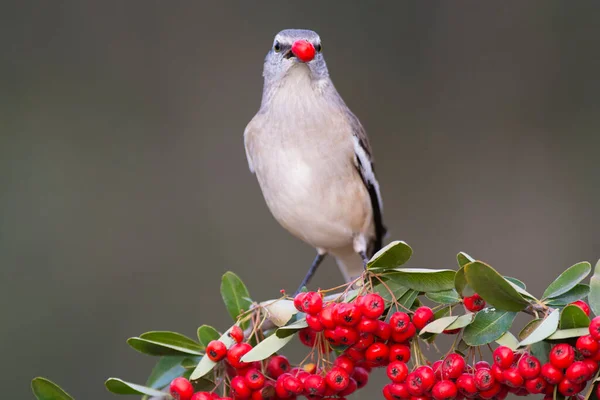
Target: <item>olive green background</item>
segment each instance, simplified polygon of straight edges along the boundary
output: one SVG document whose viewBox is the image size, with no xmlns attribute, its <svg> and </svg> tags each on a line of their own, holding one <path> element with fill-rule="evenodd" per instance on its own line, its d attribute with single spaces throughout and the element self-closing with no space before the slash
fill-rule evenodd
<svg viewBox="0 0 600 400">
<path fill-rule="evenodd" d="M 231 269 L 243 277 L 255 299 L 275 298 L 283 287 L 292 292 L 310 264 L 314 251 L 283 231 L 271 217 L 245 159 L 241 133 L 260 105 L 262 62 L 275 34 L 283 28 L 309 28 L 320 32 L 330 72 L 339 92 L 365 125 L 371 138 L 385 203 L 384 217 L 392 239 L 406 240 L 416 252 L 410 266 L 454 269 L 456 252 L 465 250 L 505 273 L 526 280 L 532 293 L 539 295 L 555 276 L 572 263 L 600 258 L 599 78 L 599 2 L 516 1 L 490 2 L 372 2 L 62 1 L 4 1 L 0 6 L 0 305 L 0 374 L 4 398 L 31 399 L 29 380 L 41 374 L 61 383 L 77 399 L 109 399 L 102 380 L 113 375 L 143 384 L 153 360 L 128 348 L 125 339 L 148 330 L 170 329 L 194 336 L 197 325 L 208 322 L 223 330 L 230 323 L 218 294 L 220 274 Z M 313 287 L 337 285 L 342 278 L 330 259 L 316 277 Z M 369 398 L 380 390 L 374 385 L 356 397 Z"/>
</svg>

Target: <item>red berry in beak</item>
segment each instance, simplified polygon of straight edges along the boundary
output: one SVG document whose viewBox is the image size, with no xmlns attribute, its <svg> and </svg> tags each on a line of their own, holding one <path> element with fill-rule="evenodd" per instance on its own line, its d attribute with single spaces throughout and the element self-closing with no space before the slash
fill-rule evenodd
<svg viewBox="0 0 600 400">
<path fill-rule="evenodd" d="M 291 49 L 292 53 L 302 62 L 307 62 L 311 61 L 314 57 L 316 53 L 314 46 L 309 42 L 305 40 L 299 40 L 294 42 Z"/>
</svg>

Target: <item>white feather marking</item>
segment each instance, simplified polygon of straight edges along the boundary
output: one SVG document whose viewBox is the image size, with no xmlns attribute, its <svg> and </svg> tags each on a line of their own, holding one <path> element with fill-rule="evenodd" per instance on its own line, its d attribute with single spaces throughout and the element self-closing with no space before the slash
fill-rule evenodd
<svg viewBox="0 0 600 400">
<path fill-rule="evenodd" d="M 360 170 L 364 180 L 369 183 L 372 184 L 375 189 L 380 210 L 383 212 L 383 204 L 378 182 L 373 171 L 372 166 L 371 159 L 362 146 L 358 137 L 357 136 L 353 136 L 354 149 L 356 157 L 360 162 Z"/>
</svg>

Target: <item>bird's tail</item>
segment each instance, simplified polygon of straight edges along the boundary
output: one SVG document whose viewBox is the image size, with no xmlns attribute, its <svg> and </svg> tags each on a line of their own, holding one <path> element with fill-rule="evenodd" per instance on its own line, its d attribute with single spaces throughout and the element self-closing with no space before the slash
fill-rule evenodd
<svg viewBox="0 0 600 400">
<path fill-rule="evenodd" d="M 360 276 L 364 270 L 363 262 L 360 256 L 353 250 L 352 245 L 347 248 L 343 249 L 336 249 L 335 253 L 331 253 L 336 259 L 339 268 L 343 275 L 346 282 L 349 282 Z"/>
</svg>

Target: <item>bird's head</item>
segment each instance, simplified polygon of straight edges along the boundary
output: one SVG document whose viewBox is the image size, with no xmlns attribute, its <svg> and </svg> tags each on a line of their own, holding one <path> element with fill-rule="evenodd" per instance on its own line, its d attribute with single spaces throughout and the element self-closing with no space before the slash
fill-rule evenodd
<svg viewBox="0 0 600 400">
<path fill-rule="evenodd" d="M 310 30 L 290 29 L 279 32 L 275 37 L 272 46 L 265 59 L 264 70 L 263 74 L 266 80 L 272 83 L 280 81 L 292 71 L 303 69 L 308 72 L 312 80 L 319 81 L 328 77 L 328 71 L 322 53 L 322 45 L 320 37 L 316 32 Z"/>
</svg>

